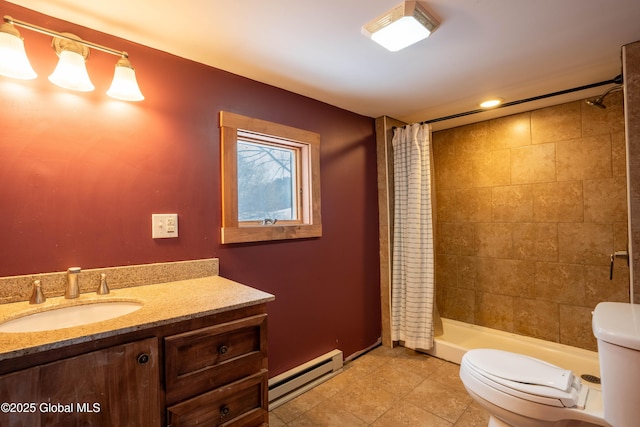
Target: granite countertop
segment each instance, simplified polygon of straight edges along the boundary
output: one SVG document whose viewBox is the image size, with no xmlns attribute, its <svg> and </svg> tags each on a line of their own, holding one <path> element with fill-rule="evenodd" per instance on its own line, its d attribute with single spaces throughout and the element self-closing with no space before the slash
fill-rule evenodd
<svg viewBox="0 0 640 427">
<path fill-rule="evenodd" d="M 48 331 L 20 333 L 0 333 L 0 362 L 12 358 L 122 334 L 204 316 L 271 301 L 275 299 L 273 295 L 218 276 L 211 276 L 201 278 L 111 290 L 108 295 L 98 295 L 94 292 L 81 294 L 79 298 L 68 300 L 63 297 L 48 298 L 46 302 L 36 305 L 30 305 L 27 301 L 5 304 L 0 304 L 0 320 L 4 321 L 45 310 L 79 304 L 106 301 L 130 301 L 142 303 L 142 307 L 136 311 L 116 318 L 90 324 Z"/>
</svg>

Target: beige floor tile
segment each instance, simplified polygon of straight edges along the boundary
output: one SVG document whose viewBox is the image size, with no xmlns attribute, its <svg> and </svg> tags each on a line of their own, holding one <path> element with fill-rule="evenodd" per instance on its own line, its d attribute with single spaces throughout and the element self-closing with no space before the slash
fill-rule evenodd
<svg viewBox="0 0 640 427">
<path fill-rule="evenodd" d="M 470 404 L 473 399 L 465 392 L 461 391 L 456 387 L 442 384 L 430 379 L 426 379 L 406 397 L 406 401 L 447 420 L 451 422 L 456 422 Z"/>
<path fill-rule="evenodd" d="M 346 368 L 339 374 L 315 387 L 314 389 L 324 397 L 327 398 L 331 397 L 343 390 L 355 381 L 369 373 L 367 372 Z"/>
<path fill-rule="evenodd" d="M 382 366 L 374 371 L 371 375 L 371 379 L 376 382 L 379 387 L 387 391 L 393 395 L 399 398 L 409 393 L 419 384 L 425 379 L 419 372 L 411 371 L 405 369 L 399 364 L 400 360 L 396 360 L 383 366 Z"/>
<path fill-rule="evenodd" d="M 369 377 L 355 382 L 350 387 L 332 397 L 330 400 L 334 402 L 339 401 L 344 405 L 347 410 L 369 424 L 373 422 L 386 411 L 391 408 L 399 397 L 381 387 L 379 382 L 375 378 Z"/>
<path fill-rule="evenodd" d="M 286 403 L 280 406 L 273 411 L 279 418 L 287 424 L 320 403 L 325 399 L 319 392 L 314 389 L 311 389 L 305 393 Z"/>
<path fill-rule="evenodd" d="M 372 425 L 376 427 L 397 427 L 401 426 L 422 427 L 452 427 L 451 423 L 439 417 L 413 405 L 402 401 L 396 404 L 373 423 Z"/>
<path fill-rule="evenodd" d="M 454 427 L 469 427 L 486 426 L 488 422 L 488 413 L 473 401 L 465 390 L 459 377 L 459 366 L 430 356 L 400 347 L 393 348 L 379 347 L 346 364 L 342 372 L 311 390 L 273 410 L 270 414 L 270 426 L 275 427 L 359 427 L 363 426 L 390 427 L 403 426 Z"/>
<path fill-rule="evenodd" d="M 455 424 L 454 427 L 484 427 L 488 425 L 489 419 L 489 414 L 487 411 L 474 401 L 469 406 Z"/>
<path fill-rule="evenodd" d="M 269 426 L 272 427 L 285 427 L 286 425 L 284 421 L 274 412 L 276 411 L 270 411 L 269 416 Z"/>
<path fill-rule="evenodd" d="M 456 364 L 448 362 L 443 362 L 440 366 L 429 378 L 441 384 L 447 385 L 465 393 L 466 395 L 466 390 L 459 376 L 459 371 L 460 367 Z"/>
<path fill-rule="evenodd" d="M 291 422 L 287 424 L 287 427 L 360 427 L 370 425 L 361 419 L 350 411 L 350 409 L 339 400 L 330 399 L 324 401 L 303 414 Z"/>
</svg>

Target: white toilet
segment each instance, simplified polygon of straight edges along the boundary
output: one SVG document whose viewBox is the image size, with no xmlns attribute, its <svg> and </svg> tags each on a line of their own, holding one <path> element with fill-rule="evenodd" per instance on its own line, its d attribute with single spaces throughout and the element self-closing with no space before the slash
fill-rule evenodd
<svg viewBox="0 0 640 427">
<path fill-rule="evenodd" d="M 602 392 L 585 384 L 570 371 L 524 355 L 491 349 L 477 349 L 468 351 L 463 357 L 460 368 L 460 376 L 469 394 L 491 414 L 488 427 L 590 426 L 636 427 L 640 425 L 640 305 L 623 303 L 606 302 L 598 304 L 593 314 L 593 331 L 598 343 Z"/>
</svg>

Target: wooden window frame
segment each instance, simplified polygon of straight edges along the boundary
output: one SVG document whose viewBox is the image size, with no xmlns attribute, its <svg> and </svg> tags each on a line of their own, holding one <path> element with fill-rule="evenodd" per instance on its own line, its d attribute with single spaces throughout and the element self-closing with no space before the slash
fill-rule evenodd
<svg viewBox="0 0 640 427">
<path fill-rule="evenodd" d="M 221 142 L 222 221 L 221 234 L 221 243 L 225 244 L 321 237 L 322 233 L 320 193 L 320 135 L 313 132 L 229 112 L 220 111 Z M 302 180 L 302 204 L 301 213 L 302 223 L 279 223 L 267 225 L 238 221 L 237 145 L 239 132 L 246 132 L 269 139 L 275 138 L 304 146 L 307 160 L 303 168 L 306 172 L 300 172 Z"/>
</svg>

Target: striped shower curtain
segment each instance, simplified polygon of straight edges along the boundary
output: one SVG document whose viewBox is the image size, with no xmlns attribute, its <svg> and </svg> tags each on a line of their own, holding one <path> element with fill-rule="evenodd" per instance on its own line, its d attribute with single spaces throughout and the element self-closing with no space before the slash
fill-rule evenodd
<svg viewBox="0 0 640 427">
<path fill-rule="evenodd" d="M 392 142 L 394 157 L 394 224 L 392 268 L 391 315 L 391 337 L 393 341 L 400 341 L 406 348 L 427 350 L 432 348 L 434 332 L 433 322 L 434 304 L 434 259 L 431 190 L 430 126 L 426 124 L 414 124 L 395 129 Z"/>
</svg>

